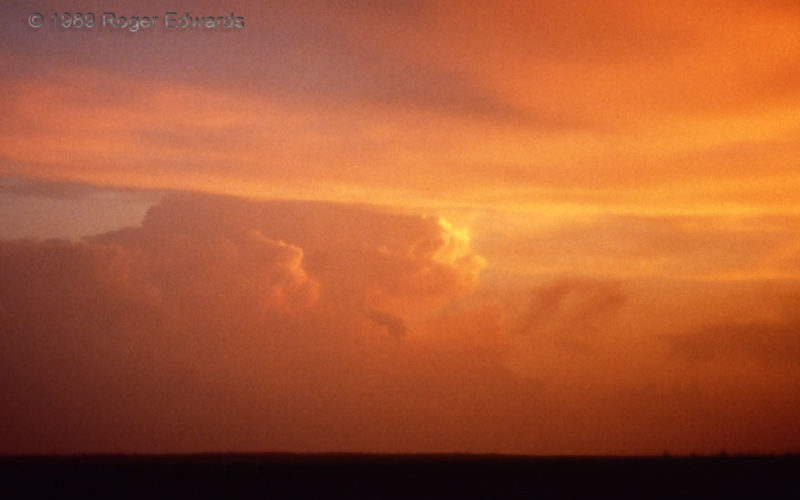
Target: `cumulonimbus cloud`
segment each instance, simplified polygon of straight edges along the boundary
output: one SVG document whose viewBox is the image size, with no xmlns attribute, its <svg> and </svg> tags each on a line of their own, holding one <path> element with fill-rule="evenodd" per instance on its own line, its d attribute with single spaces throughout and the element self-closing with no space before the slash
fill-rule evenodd
<svg viewBox="0 0 800 500">
<path fill-rule="evenodd" d="M 171 196 L 152 208 L 141 225 L 75 241 L 0 241 L 0 352 L 4 422 L 14 433 L 0 437 L 0 448 L 7 450 L 99 450 L 144 448 L 246 447 L 245 434 L 260 448 L 322 446 L 327 441 L 307 427 L 343 417 L 359 397 L 366 415 L 375 415 L 380 406 L 392 407 L 393 387 L 431 376 L 427 383 L 449 388 L 453 381 L 430 370 L 419 371 L 417 347 L 397 345 L 407 331 L 406 316 L 424 318 L 475 286 L 484 260 L 469 249 L 467 237 L 439 218 L 390 214 L 362 207 L 306 202 L 252 202 L 239 199 L 185 194 Z M 175 435 L 177 415 L 204 437 L 183 441 Z M 224 414 L 234 421 L 239 438 L 214 436 Z M 414 390 L 418 411 L 434 411 L 428 395 Z M 427 349 L 436 366 L 448 363 L 445 350 Z M 266 424 L 283 429 L 283 434 L 254 439 Z M 359 425 L 333 425 L 337 432 L 351 437 Z M 365 389 L 358 386 L 370 378 L 374 380 Z M 466 375 L 468 367 L 456 365 Z"/>
</svg>

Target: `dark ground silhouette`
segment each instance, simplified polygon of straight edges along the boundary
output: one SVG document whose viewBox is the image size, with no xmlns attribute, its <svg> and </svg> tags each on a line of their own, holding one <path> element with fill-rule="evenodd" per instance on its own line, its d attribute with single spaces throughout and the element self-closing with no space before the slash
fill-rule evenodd
<svg viewBox="0 0 800 500">
<path fill-rule="evenodd" d="M 618 457 L 543 457 L 467 455 L 259 454 L 202 454 L 192 455 L 0 456 L 0 498 L 44 497 L 63 498 L 317 498 L 564 498 L 580 496 L 659 498 L 715 497 L 800 498 L 800 455 L 778 456 Z"/>
</svg>

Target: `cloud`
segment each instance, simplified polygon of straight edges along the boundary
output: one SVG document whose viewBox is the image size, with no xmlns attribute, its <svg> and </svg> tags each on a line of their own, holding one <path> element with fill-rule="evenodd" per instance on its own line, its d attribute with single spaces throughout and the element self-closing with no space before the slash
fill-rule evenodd
<svg viewBox="0 0 800 500">
<path fill-rule="evenodd" d="M 86 50 L 82 41 L 56 39 L 42 33 L 35 37 L 25 29 L 14 29 L 11 34 L 17 46 L 5 55 L 14 58 L 18 71 L 35 76 L 44 61 L 51 67 L 68 60 L 91 71 L 101 71 L 122 80 L 145 77 L 150 80 L 172 84 L 189 80 L 201 81 L 209 88 L 237 89 L 242 93 L 254 93 L 264 96 L 279 95 L 282 100 L 320 100 L 348 105 L 386 106 L 406 110 L 410 108 L 457 118 L 507 122 L 544 130 L 575 129 L 583 126 L 580 122 L 546 110 L 539 110 L 505 99 L 504 95 L 482 84 L 467 73 L 438 64 L 427 63 L 412 55 L 396 50 L 397 37 L 403 37 L 434 12 L 428 5 L 379 7 L 369 5 L 333 6 L 326 2 L 303 2 L 302 6 L 288 5 L 250 6 L 243 14 L 255 28 L 240 37 L 222 35 L 226 43 L 208 43 L 207 37 L 190 31 L 180 38 L 162 44 L 164 33 L 156 31 L 153 38 L 104 36 L 106 45 L 129 49 L 123 57 L 109 58 L 105 51 Z M 205 57 L 217 68 L 213 72 L 187 61 L 185 54 L 195 51 L 198 44 L 204 45 Z M 116 94 L 119 99 L 132 98 L 144 101 L 148 96 L 137 95 L 135 87 Z M 154 1 L 142 10 L 163 11 L 163 6 Z M 30 54 L 37 54 L 37 64 L 29 62 Z M 196 141 L 182 133 L 183 140 Z M 14 9 L 21 14 L 24 10 L 21 6 Z"/>
<path fill-rule="evenodd" d="M 689 279 L 730 277 L 743 278 L 789 278 L 797 276 L 797 232 L 800 227 L 800 218 L 793 215 L 641 215 L 623 214 L 562 216 L 524 216 L 513 214 L 493 216 L 477 226 L 476 247 L 493 262 L 505 267 L 539 272 L 617 277 L 648 276 Z"/>
<path fill-rule="evenodd" d="M 371 320 L 377 324 L 385 327 L 390 334 L 401 339 L 406 334 L 407 328 L 403 319 L 399 317 L 386 313 L 371 311 L 365 311 L 365 315 Z"/>
<path fill-rule="evenodd" d="M 670 344 L 672 356 L 694 362 L 712 362 L 719 359 L 744 357 L 757 360 L 767 365 L 787 363 L 800 365 L 800 315 L 793 309 L 799 297 L 797 293 L 762 293 L 766 301 L 771 304 L 771 308 L 779 311 L 775 319 L 767 320 L 755 320 L 743 318 L 704 324 L 679 334 L 665 337 Z"/>
<path fill-rule="evenodd" d="M 790 333 L 796 322 L 785 301 L 767 297 L 759 303 L 752 283 L 646 282 L 566 274 L 556 278 L 521 276 L 497 284 L 506 295 L 486 289 L 483 258 L 472 248 L 468 234 L 438 217 L 392 213 L 368 207 L 304 201 L 257 201 L 177 192 L 150 209 L 141 225 L 73 241 L 0 241 L 0 420 L 0 449 L 5 452 L 346 451 L 458 451 L 536 453 L 652 453 L 664 450 L 711 451 L 766 442 L 771 450 L 796 444 L 780 437 L 796 425 L 798 364 L 789 360 L 797 351 Z M 711 344 L 712 357 L 704 363 L 682 361 L 681 341 L 663 342 L 674 330 L 699 334 L 694 340 Z M 703 325 L 727 324 L 738 310 L 744 328 L 720 346 L 716 330 L 704 333 Z M 762 417 L 765 401 L 779 410 Z"/>
<path fill-rule="evenodd" d="M 699 329 L 670 339 L 672 345 L 673 353 L 679 357 L 695 361 L 711 361 L 720 357 L 735 355 L 742 355 L 758 359 L 766 363 L 785 362 L 800 364 L 800 321 L 782 323 L 733 323 L 708 325 Z"/>
<path fill-rule="evenodd" d="M 449 321 L 438 320 L 441 308 L 474 288 L 484 262 L 468 248 L 467 237 L 439 218 L 388 214 L 363 207 L 307 202 L 258 202 L 202 195 L 171 195 L 150 210 L 142 225 L 74 241 L 0 241 L 0 389 L 4 426 L 0 446 L 5 451 L 128 451 L 227 449 L 404 449 L 397 433 L 378 438 L 384 421 L 395 422 L 406 440 L 412 431 L 408 422 L 396 421 L 403 412 L 417 413 L 413 425 L 423 425 L 426 418 L 450 420 L 486 394 L 454 398 L 446 412 L 436 399 L 459 386 L 474 368 L 463 362 L 478 352 L 468 343 L 459 350 L 462 360 L 449 359 L 447 346 L 420 350 L 420 345 L 436 346 Z M 455 433 L 438 441 L 455 446 Z M 431 367 L 422 369 L 420 357 L 429 359 Z M 499 387 L 510 382 L 502 377 L 492 383 Z M 370 430 L 365 438 L 357 437 L 366 425 Z M 500 365 L 491 362 L 484 370 L 491 372 Z M 400 405 L 397 390 L 407 391 Z"/>
<path fill-rule="evenodd" d="M 583 336 L 592 332 L 602 320 L 616 313 L 626 300 L 620 282 L 582 278 L 561 278 L 539 286 L 532 291 L 529 305 L 523 314 L 519 328 L 520 332 L 544 337 L 561 336 L 566 337 Z"/>
<path fill-rule="evenodd" d="M 689 2 L 656 6 L 624 1 L 602 8 L 587 2 L 542 2 L 526 7 L 504 2 L 495 8 L 424 1 L 404 8 L 338 6 L 322 2 L 247 8 L 254 29 L 214 38 L 192 32 L 163 44 L 165 32 L 146 37 L 101 32 L 104 50 L 82 38 L 65 39 L 56 32 L 32 31 L 24 24 L 9 27 L 6 54 L 13 69 L 0 84 L 5 113 L 0 120 L 1 169 L 8 174 L 102 183 L 307 198 L 437 204 L 464 202 L 511 208 L 532 203 L 668 211 L 730 209 L 790 210 L 795 201 L 793 120 L 798 78 L 793 77 L 794 55 L 786 52 L 797 30 L 797 19 L 767 6 L 733 5 L 720 17 L 718 9 Z M 205 65 L 184 55 L 202 49 Z M 25 5 L 11 8 L 24 18 Z"/>
<path fill-rule="evenodd" d="M 140 229 L 102 235 L 92 240 L 100 242 L 124 241 L 134 247 L 158 245 L 164 234 L 178 234 L 187 238 L 234 237 L 249 231 L 257 231 L 265 238 L 285 242 L 303 251 L 308 272 L 321 283 L 325 295 L 354 307 L 400 313 L 436 307 L 449 297 L 468 291 L 477 284 L 478 276 L 484 265 L 484 260 L 469 249 L 467 236 L 451 227 L 446 221 L 437 217 L 407 216 L 380 212 L 361 207 L 327 203 L 303 202 L 273 202 L 255 203 L 233 198 L 181 194 L 171 196 L 150 210 Z"/>
<path fill-rule="evenodd" d="M 122 196 L 126 195 L 132 198 L 145 199 L 155 202 L 162 194 L 157 192 L 142 190 L 135 190 L 127 188 L 101 187 L 80 183 L 59 182 L 9 177 L 0 177 L 0 196 L 36 197 L 54 199 L 65 199 L 70 200 L 117 195 Z"/>
</svg>

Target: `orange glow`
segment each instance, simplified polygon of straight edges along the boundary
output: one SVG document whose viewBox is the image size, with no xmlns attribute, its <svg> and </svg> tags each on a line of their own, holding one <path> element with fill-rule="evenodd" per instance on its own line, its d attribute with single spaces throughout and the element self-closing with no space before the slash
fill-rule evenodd
<svg viewBox="0 0 800 500">
<path fill-rule="evenodd" d="M 800 11 L 794 2 L 657 1 L 425 2 L 283 2 L 235 7 L 247 22 L 240 31 L 114 33 L 30 28 L 27 6 L 9 6 L 0 51 L 0 299 L 0 400 L 13 402 L 0 408 L 0 453 L 111 451 L 458 451 L 556 454 L 617 453 L 800 452 L 800 320 L 794 306 L 800 294 Z M 136 7 L 141 15 L 165 8 L 149 0 Z M 52 1 L 46 12 L 72 10 L 73 4 Z M 195 7 L 217 13 L 213 1 Z"/>
</svg>

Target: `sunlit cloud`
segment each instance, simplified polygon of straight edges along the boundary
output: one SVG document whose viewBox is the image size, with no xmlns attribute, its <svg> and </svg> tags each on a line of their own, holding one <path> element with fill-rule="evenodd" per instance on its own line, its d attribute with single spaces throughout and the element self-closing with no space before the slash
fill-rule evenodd
<svg viewBox="0 0 800 500">
<path fill-rule="evenodd" d="M 9 6 L 0 40 L 0 107 L 0 393 L 3 404 L 0 452 L 276 450 L 307 451 L 461 451 L 539 453 L 634 453 L 798 450 L 800 414 L 797 315 L 790 310 L 800 288 L 800 182 L 797 160 L 800 149 L 800 12 L 795 2 L 588 2 L 338 2 L 312 1 L 235 6 L 246 27 L 234 32 L 83 32 L 32 28 L 23 22 L 32 7 L 19 1 Z M 138 14 L 162 12 L 163 4 L 139 2 Z M 217 2 L 200 2 L 191 9 L 216 14 Z M 102 8 L 127 13 L 132 7 L 113 1 Z M 47 10 L 74 9 L 74 5 L 55 0 Z"/>
</svg>

